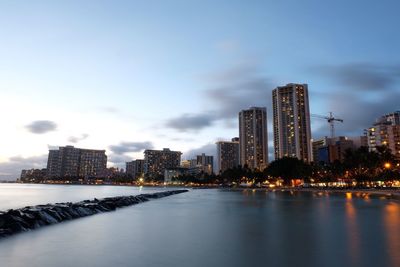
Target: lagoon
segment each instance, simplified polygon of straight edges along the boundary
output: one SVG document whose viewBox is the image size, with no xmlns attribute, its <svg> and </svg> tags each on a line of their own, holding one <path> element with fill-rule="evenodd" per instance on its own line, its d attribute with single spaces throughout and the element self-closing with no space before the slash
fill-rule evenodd
<svg viewBox="0 0 400 267">
<path fill-rule="evenodd" d="M 199 189 L 102 214 L 62 223 L 19 234 L 0 240 L 0 258 L 1 266 L 149 266 L 329 266 L 400 266 L 400 203 L 392 200 L 379 197 L 359 197 L 350 193 L 283 192 L 279 191 L 245 190 Z M 97 197 L 139 194 L 143 192 L 166 190 L 162 188 L 146 188 L 114 186 L 22 185 L 0 185 L 0 210 L 50 202 L 76 201 Z"/>
</svg>

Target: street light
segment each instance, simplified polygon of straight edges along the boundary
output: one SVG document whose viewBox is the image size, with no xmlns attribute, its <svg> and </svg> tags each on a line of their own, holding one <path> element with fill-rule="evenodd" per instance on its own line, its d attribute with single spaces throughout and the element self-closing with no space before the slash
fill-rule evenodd
<svg viewBox="0 0 400 267">
<path fill-rule="evenodd" d="M 384 166 L 386 169 L 390 169 L 391 167 L 391 163 L 387 162 L 384 164 Z"/>
</svg>

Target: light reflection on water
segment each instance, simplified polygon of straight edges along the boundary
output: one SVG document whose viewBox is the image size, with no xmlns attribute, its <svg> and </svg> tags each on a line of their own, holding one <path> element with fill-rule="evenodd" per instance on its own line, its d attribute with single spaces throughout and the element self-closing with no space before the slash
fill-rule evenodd
<svg viewBox="0 0 400 267">
<path fill-rule="evenodd" d="M 347 230 L 348 244 L 348 252 L 350 256 L 351 260 L 352 266 L 358 265 L 360 264 L 359 251 L 360 246 L 359 227 L 357 223 L 357 218 L 356 209 L 353 202 L 353 198 L 352 193 L 346 193 L 345 213 L 346 213 L 345 221 Z"/>
<path fill-rule="evenodd" d="M 226 266 L 363 266 L 370 267 L 383 266 L 396 267 L 400 266 L 400 207 L 398 202 L 353 194 L 308 193 L 304 192 L 258 191 L 249 189 L 241 191 L 217 190 L 196 190 L 183 194 L 152 201 L 113 212 L 89 217 L 48 227 L 14 236 L 0 241 L 0 258 L 1 266 L 76 266 Z"/>
<path fill-rule="evenodd" d="M 390 203 L 385 206 L 384 215 L 385 230 L 387 242 L 388 253 L 390 261 L 392 266 L 400 266 L 400 239 L 398 238 L 400 235 L 400 208 L 398 203 Z"/>
</svg>

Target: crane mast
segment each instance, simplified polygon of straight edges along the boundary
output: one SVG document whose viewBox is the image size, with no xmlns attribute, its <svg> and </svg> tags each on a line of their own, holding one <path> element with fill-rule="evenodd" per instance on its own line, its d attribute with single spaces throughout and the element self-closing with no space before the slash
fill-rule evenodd
<svg viewBox="0 0 400 267">
<path fill-rule="evenodd" d="M 321 118 L 319 119 L 324 119 L 329 123 L 330 127 L 330 137 L 333 138 L 335 137 L 335 121 L 343 123 L 343 119 L 337 118 L 334 117 L 333 112 L 329 112 L 329 116 L 318 115 L 316 114 L 311 114 L 312 117 Z"/>
</svg>

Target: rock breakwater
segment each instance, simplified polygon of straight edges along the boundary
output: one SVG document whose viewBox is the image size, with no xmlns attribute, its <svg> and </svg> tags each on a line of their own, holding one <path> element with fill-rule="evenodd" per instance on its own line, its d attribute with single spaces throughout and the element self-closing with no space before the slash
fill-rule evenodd
<svg viewBox="0 0 400 267">
<path fill-rule="evenodd" d="M 187 192 L 189 190 L 171 190 L 173 191 L 168 191 L 144 194 L 133 196 L 125 196 L 109 197 L 101 199 L 86 200 L 74 203 L 69 202 L 65 203 L 59 203 L 42 205 L 30 206 L 18 209 L 11 209 L 5 212 L 0 211 L 0 238 L 8 236 L 13 234 L 38 228 L 42 226 L 50 225 L 61 222 L 105 212 L 113 211 L 119 208 L 129 206 L 148 201 L 151 199 L 156 199 L 176 194 Z"/>
</svg>

